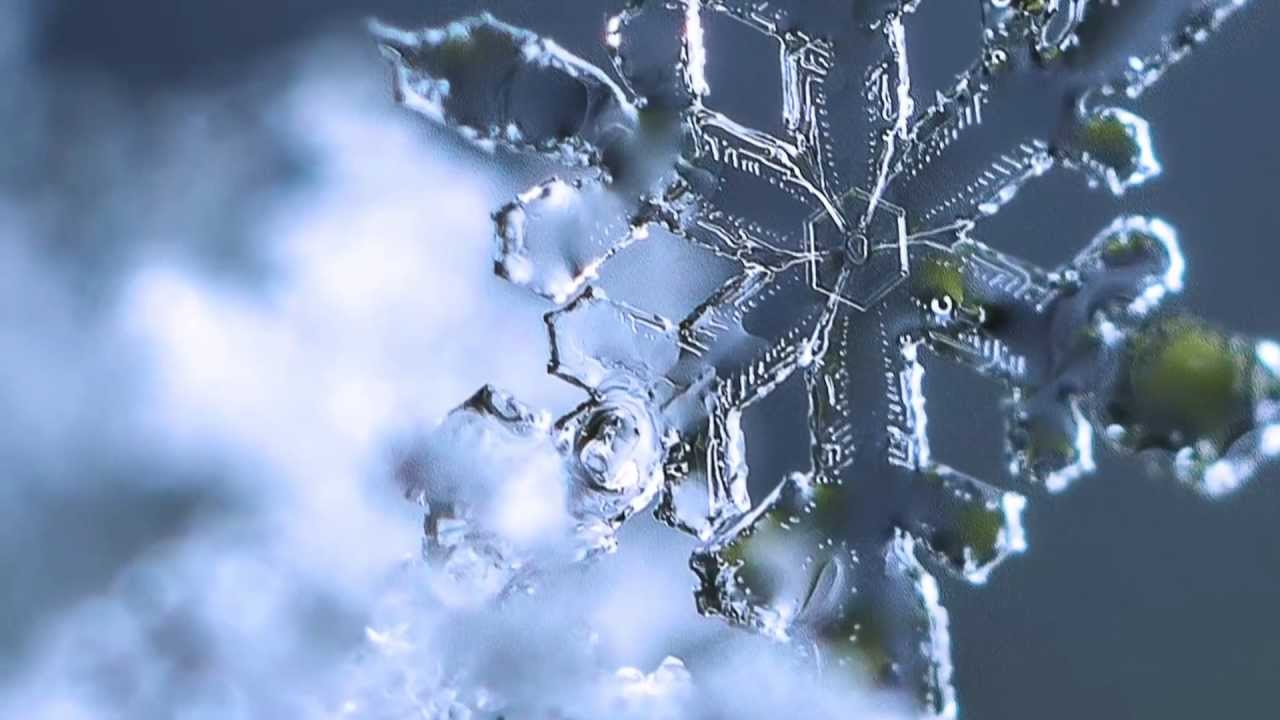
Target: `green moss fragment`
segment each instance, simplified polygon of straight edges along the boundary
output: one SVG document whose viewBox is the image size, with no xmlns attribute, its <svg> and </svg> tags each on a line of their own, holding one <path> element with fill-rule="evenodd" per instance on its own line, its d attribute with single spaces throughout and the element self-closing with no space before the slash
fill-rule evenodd
<svg viewBox="0 0 1280 720">
<path fill-rule="evenodd" d="M 980 563 L 994 557 L 999 541 L 999 536 L 1004 527 L 1004 516 L 1000 511 L 979 507 L 970 507 L 965 510 L 960 520 L 960 527 L 963 534 L 963 546 L 973 549 Z"/>
<path fill-rule="evenodd" d="M 1042 471 L 1046 468 L 1056 468 L 1076 462 L 1078 458 L 1078 452 L 1073 438 L 1044 422 L 1033 424 L 1026 428 L 1027 443 L 1025 449 L 1025 464 L 1035 471 Z"/>
<path fill-rule="evenodd" d="M 1111 168 L 1120 169 L 1131 167 L 1143 150 L 1121 118 L 1113 114 L 1099 114 L 1090 118 L 1080 129 L 1078 140 L 1081 149 L 1095 160 Z"/>
<path fill-rule="evenodd" d="M 1115 234 L 1109 238 L 1103 248 L 1102 256 L 1105 263 L 1113 267 L 1126 265 L 1155 254 L 1159 243 L 1157 239 L 1146 233 L 1134 231 L 1128 231 Z"/>
<path fill-rule="evenodd" d="M 952 263 L 937 259 L 928 258 L 923 261 L 919 270 L 911 274 L 913 294 L 919 299 L 927 301 L 932 299 L 948 297 L 957 305 L 963 305 L 968 298 L 963 270 Z"/>
<path fill-rule="evenodd" d="M 1198 320 L 1185 317 L 1172 317 L 1156 323 L 1145 329 L 1133 340 L 1129 357 L 1129 381 L 1132 394 L 1132 419 L 1145 427 L 1179 434 L 1185 442 L 1199 438 L 1219 439 L 1240 421 L 1242 409 L 1250 407 L 1249 358 L 1222 332 Z"/>
<path fill-rule="evenodd" d="M 764 517 L 750 535 L 740 538 L 726 546 L 720 553 L 721 560 L 729 567 L 733 568 L 737 584 L 749 592 L 756 602 L 769 602 L 780 589 L 779 579 L 774 576 L 765 559 L 768 554 L 765 544 L 786 541 L 778 536 L 783 531 L 768 517 Z"/>
<path fill-rule="evenodd" d="M 1047 11 L 1049 3 L 1048 0 L 1018 0 L 1015 4 L 1016 8 L 1022 12 L 1032 14 L 1041 14 Z"/>
<path fill-rule="evenodd" d="M 894 664 L 888 645 L 889 640 L 884 628 L 877 622 L 874 614 L 855 609 L 845 613 L 818 629 L 818 637 L 825 653 L 836 665 L 845 666 L 860 673 L 868 672 L 884 684 L 894 677 Z"/>
</svg>

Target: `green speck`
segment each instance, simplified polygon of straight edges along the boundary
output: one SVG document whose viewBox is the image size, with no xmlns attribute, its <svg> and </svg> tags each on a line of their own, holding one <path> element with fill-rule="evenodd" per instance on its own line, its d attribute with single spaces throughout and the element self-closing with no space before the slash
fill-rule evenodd
<svg viewBox="0 0 1280 720">
<path fill-rule="evenodd" d="M 969 507 L 961 514 L 960 523 L 964 547 L 971 548 L 979 562 L 983 562 L 994 556 L 999 542 L 999 536 L 1004 526 L 1004 518 L 1002 512 L 982 507 Z"/>
<path fill-rule="evenodd" d="M 1158 244 L 1157 239 L 1146 233 L 1125 231 L 1118 233 L 1108 239 L 1103 249 L 1102 255 L 1105 262 L 1112 266 L 1120 266 L 1132 263 L 1136 260 L 1153 254 Z"/>
<path fill-rule="evenodd" d="M 1121 170 L 1133 166 L 1141 151 L 1138 141 L 1133 136 L 1130 128 L 1118 115 L 1111 113 L 1099 113 L 1090 118 L 1080 130 L 1078 141 L 1082 150 L 1095 160 L 1111 168 Z"/>
<path fill-rule="evenodd" d="M 936 298 L 948 297 L 957 305 L 964 304 L 967 298 L 965 277 L 962 269 L 951 263 L 934 259 L 926 259 L 919 270 L 911 275 L 913 294 L 918 298 L 926 301 Z"/>
<path fill-rule="evenodd" d="M 1136 337 L 1131 345 L 1129 367 L 1133 418 L 1143 425 L 1163 428 L 1181 435 L 1185 440 L 1222 437 L 1241 417 L 1241 408 L 1249 408 L 1248 358 L 1238 350 L 1224 333 L 1192 318 L 1174 317 L 1155 323 Z"/>
</svg>

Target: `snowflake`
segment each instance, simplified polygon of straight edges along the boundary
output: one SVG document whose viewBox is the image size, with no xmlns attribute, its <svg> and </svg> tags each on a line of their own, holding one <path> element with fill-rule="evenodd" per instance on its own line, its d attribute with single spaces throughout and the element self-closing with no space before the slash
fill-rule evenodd
<svg viewBox="0 0 1280 720">
<path fill-rule="evenodd" d="M 1185 268 L 1174 229 L 1157 218 L 1121 216 L 1064 264 L 1050 271 L 982 244 L 983 223 L 1052 171 L 1081 173 L 1090 185 L 1117 197 L 1161 174 L 1148 122 L 1125 107 L 1211 36 L 1247 0 L 1222 0 L 1196 8 L 1149 56 L 1122 60 L 1090 52 L 1080 29 L 1108 21 L 1107 8 L 1082 0 L 981 0 L 979 56 L 918 109 L 907 49 L 921 0 L 807 4 L 784 13 L 763 4 L 720 0 L 637 1 L 607 21 L 604 38 L 612 75 L 535 34 L 483 15 L 419 33 L 375 27 L 397 74 L 398 99 L 484 148 L 553 158 L 563 169 L 496 212 L 496 272 L 561 306 L 547 316 L 552 342 L 551 372 L 587 391 L 585 404 L 553 424 L 488 388 L 462 410 L 548 445 L 563 462 L 579 556 L 611 548 L 613 530 L 657 497 L 657 516 L 703 541 L 693 557 L 699 610 L 797 646 L 829 673 L 852 663 L 913 694 L 929 717 L 955 716 L 947 620 L 933 572 L 945 572 L 978 585 L 1005 559 L 1027 549 L 1020 518 L 1027 498 L 1004 485 L 1019 481 L 1052 494 L 1094 471 L 1095 432 L 1122 450 L 1169 450 L 1176 476 L 1210 497 L 1233 490 L 1280 447 L 1280 345 L 1233 336 L 1164 307 L 1182 289 Z M 924 369 L 950 362 L 996 382 L 1004 395 L 1007 478 L 977 479 L 934 457 L 929 441 Z M 732 262 L 734 274 L 688 316 L 677 321 L 611 299 L 592 283 L 604 262 L 660 233 Z M 718 83 L 765 57 L 781 87 L 721 96 Z M 527 570 L 539 561 L 489 538 L 488 552 Z M 428 546 L 448 557 L 460 543 L 429 536 Z"/>
</svg>

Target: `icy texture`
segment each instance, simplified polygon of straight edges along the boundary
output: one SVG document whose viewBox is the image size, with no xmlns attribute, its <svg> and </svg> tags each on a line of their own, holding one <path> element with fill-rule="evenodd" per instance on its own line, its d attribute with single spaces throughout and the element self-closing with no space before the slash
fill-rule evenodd
<svg viewBox="0 0 1280 720">
<path fill-rule="evenodd" d="M 1102 182 L 1116 196 L 1122 195 L 1129 189 L 1144 183 L 1161 174 L 1162 168 L 1155 155 L 1149 122 L 1120 107 L 1103 107 L 1087 111 L 1081 109 L 1075 135 L 1069 142 L 1070 151 L 1064 161 L 1076 163 L 1092 176 L 1091 182 Z"/>
<path fill-rule="evenodd" d="M 614 531 L 632 514 L 650 503 L 660 488 L 663 452 L 661 423 L 650 406 L 629 386 L 600 387 L 599 397 L 553 425 L 546 413 L 536 413 L 496 388 L 486 387 L 448 416 L 440 428 L 401 463 L 399 477 L 407 496 L 426 507 L 424 556 L 440 570 L 434 583 L 442 600 L 451 605 L 479 604 L 527 586 L 531 573 L 580 560 L 615 546 Z"/>
<path fill-rule="evenodd" d="M 421 566 L 408 564 L 387 582 L 367 629 L 365 650 L 352 660 L 344 676 L 335 718 L 406 718 L 496 720 L 596 720 L 603 717 L 642 720 L 713 720 L 726 717 L 767 720 L 795 712 L 804 717 L 835 717 L 845 714 L 868 720 L 901 720 L 909 716 L 903 704 L 854 678 L 819 680 L 799 671 L 797 659 L 782 646 L 742 633 L 726 633 L 722 627 L 698 617 L 689 606 L 687 577 L 670 569 L 681 565 L 689 543 L 653 526 L 631 536 L 631 541 L 606 563 L 566 566 L 541 573 L 536 594 L 515 594 L 498 603 L 472 608 L 449 607 L 420 582 Z M 677 647 L 683 658 L 663 654 Z"/>
<path fill-rule="evenodd" d="M 927 96 L 911 67 L 914 30 L 929 0 L 856 3 L 800 3 L 785 14 L 765 4 L 718 0 L 638 0 L 607 22 L 603 37 L 616 79 L 544 39 L 486 15 L 414 34 L 380 27 L 403 103 L 486 149 L 558 158 L 570 179 L 550 178 L 496 212 L 497 273 L 563 306 L 549 314 L 552 372 L 588 393 L 585 405 L 554 423 L 487 389 L 445 423 L 476 425 L 493 444 L 472 452 L 473 493 L 455 491 L 469 481 L 428 466 L 412 485 L 428 506 L 428 552 L 485 566 L 476 598 L 505 592 L 532 568 L 613 548 L 613 530 L 657 497 L 656 516 L 701 541 L 692 558 L 699 610 L 791 645 L 830 678 L 848 667 L 869 670 L 886 685 L 907 689 L 927 717 L 955 717 L 948 624 L 934 572 L 980 585 L 1000 563 L 1028 548 L 1021 520 L 1028 493 L 1059 492 L 1095 470 L 1095 446 L 1162 451 L 1179 479 L 1212 497 L 1235 489 L 1280 448 L 1280 345 L 1237 337 L 1169 310 L 1187 271 L 1175 230 L 1159 218 L 1122 215 L 1059 267 L 1048 270 L 983 244 L 984 224 L 1050 172 L 1074 172 L 1115 198 L 1161 174 L 1153 128 L 1129 104 L 1206 40 L 1247 1 L 1227 0 L 1196 7 L 1139 59 L 1119 56 L 1102 41 L 1113 29 L 1107 4 L 1078 1 L 981 0 L 972 30 L 982 37 L 977 59 Z M 681 321 L 612 301 L 590 284 L 604 261 L 661 231 L 735 264 L 734 275 Z M 928 368 L 951 362 L 992 380 L 1004 395 L 1007 477 L 975 478 L 935 456 L 929 440 Z M 525 453 L 521 466 L 559 463 L 559 481 L 537 493 L 548 526 L 511 529 L 502 521 L 508 455 Z M 773 69 L 781 86 L 754 106 L 717 91 L 717 79 L 749 60 Z M 466 525 L 450 546 L 435 518 Z"/>
</svg>

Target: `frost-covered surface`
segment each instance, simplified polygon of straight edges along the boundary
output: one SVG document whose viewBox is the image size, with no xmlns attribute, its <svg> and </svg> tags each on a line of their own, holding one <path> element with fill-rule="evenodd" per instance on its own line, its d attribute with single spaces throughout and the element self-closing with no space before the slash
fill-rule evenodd
<svg viewBox="0 0 1280 720">
<path fill-rule="evenodd" d="M 576 179 L 549 178 L 494 213 L 497 274 L 563 307 L 549 313 L 552 372 L 588 393 L 584 404 L 558 421 L 537 422 L 538 442 L 564 467 L 551 499 L 579 539 L 610 534 L 662 486 L 656 516 L 701 541 L 692 556 L 698 609 L 789 645 L 827 673 L 863 670 L 915 696 L 925 716 L 955 717 L 948 623 L 935 571 L 981 585 L 1001 562 L 1028 549 L 1021 517 L 1029 491 L 1059 492 L 1095 470 L 1095 437 L 1127 450 L 1165 450 L 1177 478 L 1211 498 L 1235 489 L 1272 456 L 1280 385 L 1269 342 L 1231 336 L 1170 309 L 1187 271 L 1176 231 L 1160 218 L 1123 214 L 1057 267 L 1043 268 L 982 244 L 985 223 L 1051 172 L 1078 172 L 1089 186 L 1118 198 L 1162 175 L 1153 130 L 1134 101 L 1249 3 L 1227 0 L 1187 8 L 1165 35 L 1142 35 L 1121 54 L 1087 42 L 1117 31 L 1098 2 L 976 2 L 972 31 L 982 39 L 976 60 L 930 96 L 919 94 L 910 65 L 919 0 L 865 3 L 850 16 L 839 3 L 787 7 L 727 0 L 641 0 L 606 21 L 604 43 L 613 67 L 595 69 L 554 42 L 485 14 L 415 33 L 373 26 L 394 69 L 398 99 L 488 151 L 559 158 Z M 933 455 L 927 429 L 927 366 L 954 362 L 1001 384 L 1005 397 L 1007 478 L 973 478 Z M 479 502 L 469 511 L 429 479 L 447 466 L 423 461 L 427 561 L 444 568 L 462 551 L 489 559 L 474 594 L 497 601 L 538 584 L 539 551 L 503 532 L 504 522 Z M 621 249 L 674 237 L 734 265 L 722 287 L 683 315 L 668 318 L 609 298 L 598 275 Z M 723 110 L 715 72 L 738 61 L 753 33 L 780 66 L 777 105 Z M 749 424 L 768 433 L 770 424 L 805 423 L 809 438 L 796 449 L 751 457 Z M 524 443 L 533 412 L 484 412 L 492 431 Z M 459 514 L 476 530 L 471 541 L 446 538 Z M 580 471 L 595 462 L 605 480 Z"/>
<path fill-rule="evenodd" d="M 876 720 L 909 716 L 900 700 L 868 689 L 857 677 L 816 678 L 783 648 L 762 638 L 735 632 L 690 612 L 686 575 L 673 571 L 689 553 L 689 542 L 641 521 L 616 554 L 604 562 L 541 573 L 536 591 L 514 595 L 499 604 L 449 605 L 455 596 L 440 594 L 431 574 L 414 562 L 387 580 L 382 601 L 369 625 L 367 650 L 355 657 L 343 679 L 344 717 L 441 717 L 600 718 L 713 718 L 729 716 L 763 720 L 794 712 L 822 718 L 846 712 Z"/>
</svg>

